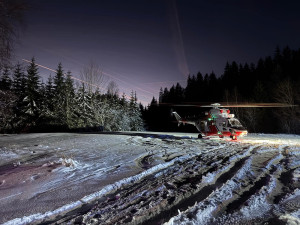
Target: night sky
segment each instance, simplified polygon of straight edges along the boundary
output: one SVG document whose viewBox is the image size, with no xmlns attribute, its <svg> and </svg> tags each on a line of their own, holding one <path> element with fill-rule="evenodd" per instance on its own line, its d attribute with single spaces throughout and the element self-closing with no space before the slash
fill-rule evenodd
<svg viewBox="0 0 300 225">
<path fill-rule="evenodd" d="M 16 49 L 16 58 L 19 62 L 23 59 L 30 60 L 34 55 L 37 63 L 55 70 L 60 61 L 65 71 L 70 70 L 75 77 L 79 77 L 80 72 L 84 66 L 92 61 L 100 66 L 108 81 L 115 80 L 119 84 L 120 96 L 124 92 L 129 96 L 132 89 L 137 92 L 138 101 L 146 105 L 150 102 L 153 96 L 158 97 L 159 87 L 169 87 L 179 81 L 185 87 L 188 74 L 196 74 L 199 70 L 202 74 L 214 72 L 218 76 L 222 75 L 226 62 L 251 63 L 256 63 L 259 58 L 273 55 L 276 46 L 283 48 L 288 45 L 292 49 L 300 49 L 300 1 L 242 1 L 158 0 L 55 0 L 49 1 L 39 0 L 27 0 L 31 8 L 26 12 L 25 19 L 26 28 L 22 33 Z M 55 72 L 39 69 L 45 83 L 49 74 Z"/>
</svg>

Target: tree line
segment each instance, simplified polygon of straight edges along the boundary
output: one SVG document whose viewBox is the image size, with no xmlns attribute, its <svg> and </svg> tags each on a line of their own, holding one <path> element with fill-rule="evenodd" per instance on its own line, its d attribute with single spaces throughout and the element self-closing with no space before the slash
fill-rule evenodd
<svg viewBox="0 0 300 225">
<path fill-rule="evenodd" d="M 199 72 L 195 75 L 189 75 L 187 81 L 187 86 L 184 88 L 178 83 L 170 88 L 161 88 L 159 94 L 159 99 L 153 98 L 151 103 L 144 113 L 148 125 L 156 121 L 151 115 L 160 115 L 160 117 L 166 117 L 161 121 L 171 121 L 169 110 L 165 109 L 167 104 L 184 104 L 189 103 L 200 104 L 220 102 L 230 103 L 252 103 L 284 103 L 292 106 L 284 108 L 260 109 L 262 108 L 237 108 L 232 110 L 236 115 L 247 127 L 252 132 L 271 132 L 300 133 L 300 119 L 299 107 L 291 105 L 300 105 L 300 50 L 291 50 L 288 46 L 282 50 L 277 47 L 273 56 L 269 56 L 264 58 L 260 58 L 256 64 L 252 63 L 239 64 L 235 61 L 226 63 L 223 74 L 218 78 L 214 72 L 204 75 Z M 181 111 L 183 115 L 195 114 L 200 109 L 182 108 L 175 109 Z M 163 127 L 174 127 L 170 122 L 168 126 L 165 124 L 151 129 L 163 129 Z"/>
<path fill-rule="evenodd" d="M 89 83 L 83 82 L 76 86 L 70 71 L 65 74 L 61 63 L 59 63 L 54 76 L 50 75 L 46 83 L 42 82 L 34 57 L 26 69 L 19 63 L 12 67 L 5 66 L 0 71 L 0 132 L 24 132 L 47 131 L 67 131 L 74 130 L 79 131 L 83 130 L 96 131 L 103 130 L 110 131 L 133 130 L 143 130 L 143 122 L 139 105 L 137 102 L 136 94 L 132 91 L 131 95 L 128 100 L 124 93 L 120 98 L 116 89 L 108 88 L 107 93 L 101 94 L 99 89 L 91 89 Z M 113 85 L 112 81 L 109 85 Z"/>
</svg>

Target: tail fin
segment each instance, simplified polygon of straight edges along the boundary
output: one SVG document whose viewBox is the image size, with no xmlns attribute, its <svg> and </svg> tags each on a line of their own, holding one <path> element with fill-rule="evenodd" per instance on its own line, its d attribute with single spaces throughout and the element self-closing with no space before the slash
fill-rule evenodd
<svg viewBox="0 0 300 225">
<path fill-rule="evenodd" d="M 182 123 L 182 119 L 181 118 L 177 112 L 172 112 L 172 113 L 175 117 L 178 122 L 178 126 Z"/>
<path fill-rule="evenodd" d="M 177 112 L 172 112 L 177 120 L 178 122 L 179 120 L 180 122 L 181 118 Z"/>
</svg>

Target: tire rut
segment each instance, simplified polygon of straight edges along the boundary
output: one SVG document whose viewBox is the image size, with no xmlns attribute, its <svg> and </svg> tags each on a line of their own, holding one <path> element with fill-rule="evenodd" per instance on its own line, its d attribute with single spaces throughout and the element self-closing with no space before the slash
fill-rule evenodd
<svg viewBox="0 0 300 225">
<path fill-rule="evenodd" d="M 162 176 L 155 177 L 155 175 L 150 176 L 138 183 L 129 186 L 111 194 L 111 197 L 94 205 L 89 212 L 88 221 L 98 221 L 97 224 L 120 224 L 124 223 L 131 224 L 159 224 L 167 220 L 176 214 L 180 210 L 184 210 L 198 202 L 203 200 L 209 196 L 212 192 L 221 186 L 237 172 L 241 168 L 248 157 L 244 157 L 233 162 L 228 161 L 232 157 L 232 153 L 227 154 L 225 151 L 226 157 L 222 161 L 221 165 L 229 168 L 217 174 L 215 181 L 210 184 L 201 184 L 203 176 L 214 171 L 220 170 L 220 165 L 211 160 L 209 161 L 211 164 L 204 168 L 200 167 L 203 157 L 194 157 L 182 163 L 178 162 L 177 164 L 170 167 L 164 172 Z M 84 218 L 80 216 L 69 220 L 71 224 L 79 221 L 83 222 Z M 114 216 L 110 215 L 110 209 L 114 209 Z"/>
<path fill-rule="evenodd" d="M 178 214 L 178 210 L 183 211 L 194 205 L 198 202 L 205 200 L 213 191 L 219 188 L 228 180 L 242 167 L 244 163 L 249 157 L 245 157 L 236 162 L 227 172 L 225 172 L 219 176 L 213 184 L 205 186 L 194 194 L 175 205 L 173 207 L 166 211 L 164 211 L 160 214 L 152 219 L 149 220 L 142 223 L 143 225 L 160 224 L 167 221 L 172 217 Z M 193 184 L 193 180 L 190 180 L 190 183 Z"/>
<path fill-rule="evenodd" d="M 178 211 L 184 211 L 198 203 L 208 201 L 211 195 L 231 181 L 242 184 L 231 189 L 233 196 L 227 198 L 225 202 L 220 203 L 220 207 L 213 214 L 217 218 L 225 213 L 229 215 L 236 212 L 241 208 L 247 205 L 248 200 L 259 192 L 272 181 L 279 180 L 285 185 L 292 180 L 293 175 L 293 171 L 286 172 L 288 163 L 286 147 L 277 153 L 276 149 L 269 151 L 265 151 L 264 146 L 260 145 L 253 146 L 249 145 L 240 145 L 229 143 L 229 146 L 217 143 L 206 148 L 198 154 L 184 161 L 179 161 L 167 168 L 150 175 L 136 183 L 128 184 L 120 189 L 103 197 L 96 202 L 77 210 L 77 214 L 73 213 L 60 219 L 60 222 L 67 224 L 140 224 L 146 225 L 151 224 L 162 224 L 178 214 Z M 143 156 L 137 160 L 138 165 L 143 169 L 148 169 L 153 166 L 151 163 L 155 154 L 149 154 Z M 247 168 L 256 167 L 256 176 L 253 172 L 242 172 L 243 178 L 235 177 L 239 171 L 243 171 L 247 160 Z M 267 198 L 274 199 L 274 203 L 279 202 L 284 195 L 273 192 Z M 258 162 L 253 163 L 252 158 L 255 158 L 262 156 Z M 234 151 L 227 151 L 226 146 L 230 149 L 234 147 Z M 173 140 L 166 143 L 174 145 Z"/>
</svg>

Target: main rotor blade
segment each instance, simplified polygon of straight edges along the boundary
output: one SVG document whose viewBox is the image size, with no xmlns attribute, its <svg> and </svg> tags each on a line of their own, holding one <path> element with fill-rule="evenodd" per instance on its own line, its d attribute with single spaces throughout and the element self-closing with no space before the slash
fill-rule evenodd
<svg viewBox="0 0 300 225">
<path fill-rule="evenodd" d="M 278 107 L 294 107 L 298 105 L 294 105 L 282 103 L 242 103 L 240 104 L 223 104 L 219 107 L 237 108 L 261 108 Z"/>
<path fill-rule="evenodd" d="M 160 105 L 168 105 L 178 107 L 192 107 L 215 108 L 213 107 L 220 108 L 224 107 L 231 108 L 262 108 L 281 107 L 295 107 L 299 105 L 288 104 L 284 103 L 220 103 L 222 104 L 217 103 L 208 105 L 205 105 L 208 103 L 201 105 L 203 104 L 194 103 L 196 104 L 190 103 L 176 104 L 164 103 L 160 103 Z"/>
</svg>

